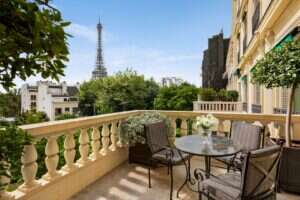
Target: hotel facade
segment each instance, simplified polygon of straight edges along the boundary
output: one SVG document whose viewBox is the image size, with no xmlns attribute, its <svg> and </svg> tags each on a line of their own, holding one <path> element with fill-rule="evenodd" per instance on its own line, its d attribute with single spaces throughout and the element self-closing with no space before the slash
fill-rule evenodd
<svg viewBox="0 0 300 200">
<path fill-rule="evenodd" d="M 276 113 L 285 113 L 288 102 L 288 88 L 279 88 L 267 89 L 263 86 L 251 83 L 251 71 L 257 60 L 263 57 L 270 50 L 280 45 L 285 41 L 299 39 L 300 25 L 300 0 L 233 0 L 232 27 L 231 40 L 230 40 L 226 63 L 226 71 L 222 76 L 228 79 L 227 89 L 239 91 L 241 101 L 243 105 L 243 111 L 251 113 L 263 113 L 267 114 Z M 294 113 L 300 112 L 300 88 L 297 88 L 295 95 Z"/>
</svg>

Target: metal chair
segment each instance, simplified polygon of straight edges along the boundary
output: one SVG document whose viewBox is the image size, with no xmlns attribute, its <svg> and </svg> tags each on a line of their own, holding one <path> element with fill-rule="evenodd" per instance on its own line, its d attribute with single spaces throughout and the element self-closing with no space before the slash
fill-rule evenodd
<svg viewBox="0 0 300 200">
<path fill-rule="evenodd" d="M 168 139 L 167 132 L 168 130 L 164 122 L 156 122 L 158 123 L 146 124 L 145 126 L 145 130 L 147 143 L 150 149 L 152 154 L 151 159 L 154 162 L 168 167 L 168 174 L 170 174 L 170 199 L 172 199 L 173 189 L 173 166 L 183 164 L 183 159 L 188 161 L 188 165 L 190 165 L 190 157 L 188 154 L 179 152 L 177 149 L 171 147 L 171 146 Z M 149 188 L 151 188 L 151 167 L 148 167 L 148 178 Z"/>
<path fill-rule="evenodd" d="M 278 174 L 279 163 L 281 155 L 281 147 L 276 145 L 261 149 L 249 152 L 245 156 L 245 161 L 242 170 L 242 174 L 234 172 L 227 173 L 222 175 L 218 176 L 211 175 L 209 179 L 199 182 L 201 189 L 200 198 L 202 194 L 209 199 L 222 200 L 255 200 L 272 199 L 276 199 L 277 182 Z"/>
<path fill-rule="evenodd" d="M 241 171 L 244 158 L 243 155 L 248 152 L 254 150 L 258 149 L 262 147 L 264 133 L 263 135 L 263 128 L 249 123 L 237 121 L 233 122 L 232 122 L 231 126 L 230 135 L 231 140 L 235 143 L 241 145 L 243 151 L 233 156 L 219 157 L 215 159 L 226 164 L 227 166 L 227 171 L 228 171 L 232 168 L 236 169 L 240 171 Z"/>
</svg>

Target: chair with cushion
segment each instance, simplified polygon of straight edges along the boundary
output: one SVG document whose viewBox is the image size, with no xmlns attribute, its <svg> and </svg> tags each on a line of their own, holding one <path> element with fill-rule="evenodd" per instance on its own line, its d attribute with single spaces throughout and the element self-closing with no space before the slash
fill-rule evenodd
<svg viewBox="0 0 300 200">
<path fill-rule="evenodd" d="M 253 151 L 249 152 L 245 155 L 245 161 L 242 168 L 242 174 L 235 172 L 231 172 L 221 175 L 217 176 L 211 175 L 210 178 L 199 182 L 201 190 L 200 196 L 203 195 L 209 199 L 222 200 L 253 200 L 272 199 L 276 199 L 276 188 L 278 169 L 280 159 L 281 155 L 281 147 L 276 145 Z"/>
<path fill-rule="evenodd" d="M 164 122 L 156 122 L 158 123 L 146 124 L 145 126 L 145 130 L 147 143 L 152 153 L 151 160 L 156 163 L 167 166 L 168 168 L 168 174 L 170 174 L 171 185 L 170 186 L 170 199 L 172 199 L 173 187 L 173 166 L 183 164 L 183 160 L 188 160 L 188 164 L 189 166 L 190 157 L 188 154 L 182 153 L 177 150 L 170 145 L 167 134 L 168 130 L 168 129 Z M 149 188 L 151 188 L 151 169 L 152 168 L 148 167 L 148 174 Z"/>
<path fill-rule="evenodd" d="M 232 122 L 231 126 L 230 135 L 231 140 L 235 143 L 241 145 L 242 149 L 242 151 L 236 155 L 216 158 L 218 160 L 226 164 L 227 165 L 227 169 L 229 172 L 230 168 L 233 168 L 239 170 L 241 170 L 243 161 L 243 155 L 248 152 L 254 150 L 261 148 L 262 144 L 263 136 L 263 129 L 259 126 L 244 122 L 237 121 L 233 122 Z"/>
</svg>

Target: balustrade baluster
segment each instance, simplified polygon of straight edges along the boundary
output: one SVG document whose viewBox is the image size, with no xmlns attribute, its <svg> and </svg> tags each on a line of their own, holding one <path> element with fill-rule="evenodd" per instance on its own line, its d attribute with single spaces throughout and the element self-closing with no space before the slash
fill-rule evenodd
<svg viewBox="0 0 300 200">
<path fill-rule="evenodd" d="M 100 145 L 101 147 L 100 142 L 100 136 L 99 127 L 95 126 L 92 128 L 92 132 L 91 137 L 92 141 L 91 143 L 93 154 L 92 152 L 91 157 L 94 161 L 95 160 L 100 157 L 99 151 Z"/>
<path fill-rule="evenodd" d="M 55 136 L 51 136 L 47 138 L 47 143 L 45 149 L 46 158 L 45 159 L 45 164 L 47 169 L 47 173 L 43 176 L 43 179 L 50 181 L 58 177 L 57 169 L 59 158 L 58 154 L 59 152 L 59 148 L 57 142 L 57 137 Z"/>
<path fill-rule="evenodd" d="M 79 140 L 79 151 L 81 156 L 79 160 L 78 159 L 78 163 L 81 165 L 84 165 L 89 162 L 88 154 L 89 152 L 89 138 L 87 130 L 87 128 L 83 128 L 80 133 Z"/>
<path fill-rule="evenodd" d="M 119 137 L 121 137 L 119 135 L 121 131 L 121 128 L 122 120 L 120 120 L 118 121 L 117 130 L 117 146 L 119 147 L 123 147 L 123 143 L 122 145 L 121 140 Z"/>
<path fill-rule="evenodd" d="M 38 170 L 37 159 L 37 154 L 35 146 L 32 144 L 28 145 L 25 145 L 24 147 L 24 151 L 22 156 L 21 159 L 22 164 L 21 171 L 24 182 L 18 189 L 20 191 L 24 192 L 28 192 L 39 186 L 39 185 L 35 178 L 36 178 L 37 168 Z"/>
<path fill-rule="evenodd" d="M 116 150 L 117 136 L 117 122 L 112 122 L 111 129 L 111 146 L 110 144 L 109 148 L 111 151 L 115 151 Z"/>
<path fill-rule="evenodd" d="M 66 163 L 64 167 L 63 168 L 64 171 L 68 172 L 72 171 L 75 167 L 74 161 L 76 152 L 75 149 L 75 143 L 74 136 L 72 132 L 68 132 L 66 136 L 64 142 L 64 158 Z"/>
<path fill-rule="evenodd" d="M 187 119 L 186 118 L 182 118 L 181 129 L 181 134 L 183 135 L 187 135 L 188 133 L 188 128 Z"/>
<path fill-rule="evenodd" d="M 106 155 L 108 151 L 110 139 L 109 136 L 109 129 L 108 124 L 103 124 L 102 133 L 101 131 L 102 141 L 102 148 L 100 152 L 102 155 Z"/>
</svg>

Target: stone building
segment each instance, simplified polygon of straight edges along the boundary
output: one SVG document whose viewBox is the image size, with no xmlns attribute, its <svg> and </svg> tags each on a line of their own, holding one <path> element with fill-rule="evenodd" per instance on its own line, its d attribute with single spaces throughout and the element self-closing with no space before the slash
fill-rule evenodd
<svg viewBox="0 0 300 200">
<path fill-rule="evenodd" d="M 107 76 L 107 72 L 105 67 L 104 66 L 102 51 L 102 25 L 99 19 L 99 23 L 97 25 L 98 38 L 97 45 L 97 50 L 96 63 L 94 71 L 92 73 L 92 79 L 97 79 L 102 78 Z"/>
<path fill-rule="evenodd" d="M 208 39 L 208 48 L 203 52 L 202 71 L 202 87 L 207 88 L 213 88 L 218 89 L 225 88 L 226 86 L 227 80 L 223 78 L 223 74 L 225 71 L 226 57 L 228 49 L 229 39 L 225 38 L 223 38 L 223 32 L 222 32 Z"/>
<path fill-rule="evenodd" d="M 79 92 L 79 85 L 72 86 L 68 86 L 65 82 L 58 84 L 48 81 L 38 81 L 36 85 L 32 85 L 26 84 L 22 85 L 20 92 L 21 94 L 21 111 L 23 112 L 36 110 L 37 111 L 41 111 L 46 113 L 50 120 L 55 120 L 55 116 L 65 113 L 77 114 L 78 110 L 78 106 L 79 102 L 78 96 Z"/>
<path fill-rule="evenodd" d="M 258 60 L 262 58 L 267 52 L 276 47 L 289 40 L 295 40 L 300 37 L 300 0 L 280 0 L 276 1 L 272 0 L 232 0 L 232 30 L 228 53 L 227 57 L 226 70 L 224 74 L 228 79 L 227 89 L 239 91 L 240 99 L 244 105 L 244 111 L 252 113 L 285 113 L 288 102 L 288 88 L 279 88 L 267 89 L 263 86 L 251 83 L 251 70 Z M 295 94 L 295 99 L 294 112 L 300 112 L 300 88 L 298 87 Z"/>
</svg>

